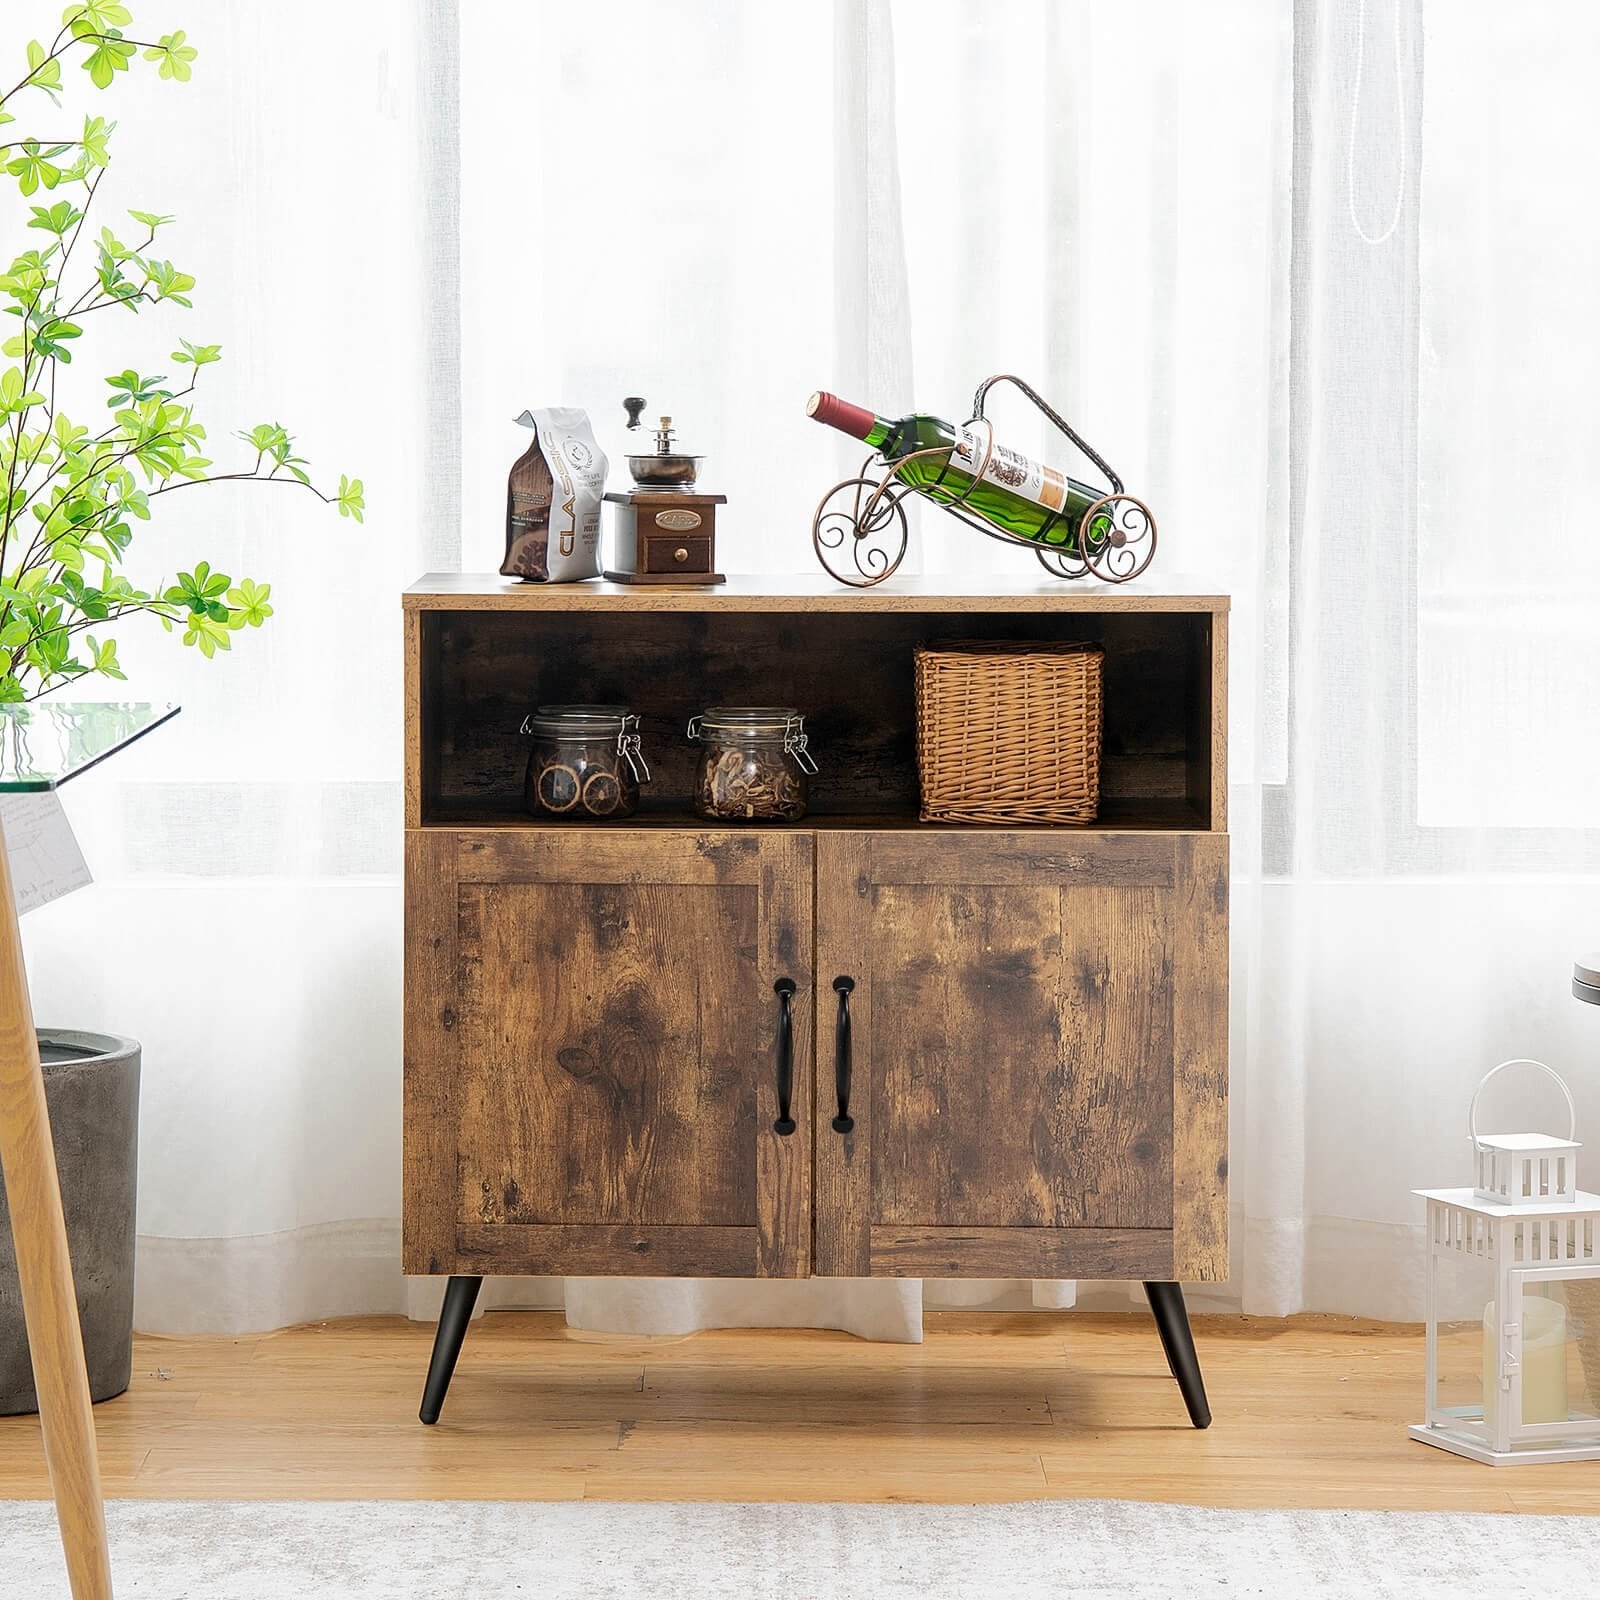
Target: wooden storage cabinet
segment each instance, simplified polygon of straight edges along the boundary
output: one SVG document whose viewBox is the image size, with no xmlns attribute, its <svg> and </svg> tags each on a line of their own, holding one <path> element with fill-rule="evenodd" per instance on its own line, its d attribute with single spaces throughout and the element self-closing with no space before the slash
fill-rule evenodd
<svg viewBox="0 0 1600 1600">
<path fill-rule="evenodd" d="M 422 1415 L 436 1418 L 478 1280 L 484 1273 L 803 1276 L 1141 1277 L 1195 1422 L 1208 1417 L 1176 1282 L 1226 1276 L 1227 856 L 1224 736 L 1226 601 L 1207 595 L 1141 595 L 1052 584 L 963 595 L 913 581 L 857 594 L 806 582 L 685 591 L 608 585 L 530 586 L 459 577 L 426 579 L 406 595 L 407 694 L 404 1267 L 453 1277 Z M 1087 828 L 925 826 L 917 820 L 911 649 L 922 638 L 1093 638 L 1106 652 L 1102 824 Z M 641 714 L 654 779 L 636 816 L 620 824 L 535 822 L 522 811 L 522 715 L 538 702 L 625 701 Z M 707 825 L 690 809 L 695 753 L 681 735 L 689 716 L 714 703 L 790 703 L 804 710 L 820 765 L 807 818 L 793 825 Z"/>
</svg>

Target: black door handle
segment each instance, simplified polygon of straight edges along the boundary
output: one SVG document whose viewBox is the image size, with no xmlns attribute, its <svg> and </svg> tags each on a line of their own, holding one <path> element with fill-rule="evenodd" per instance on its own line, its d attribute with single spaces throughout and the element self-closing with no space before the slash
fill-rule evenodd
<svg viewBox="0 0 1600 1600">
<path fill-rule="evenodd" d="M 796 1123 L 791 1115 L 793 1075 L 793 1027 L 791 1011 L 792 998 L 796 991 L 796 984 L 788 978 L 780 978 L 774 985 L 774 992 L 778 996 L 779 1010 L 777 1033 L 777 1062 L 776 1069 L 779 1116 L 773 1125 L 774 1132 L 782 1136 L 792 1135 L 796 1130 Z"/>
<path fill-rule="evenodd" d="M 851 1133 L 855 1124 L 849 1113 L 852 1067 L 852 1048 L 849 998 L 855 986 L 853 978 L 840 975 L 832 985 L 838 996 L 838 1008 L 836 1026 L 836 1054 L 835 1067 L 837 1114 L 832 1121 L 833 1130 L 842 1134 Z"/>
</svg>

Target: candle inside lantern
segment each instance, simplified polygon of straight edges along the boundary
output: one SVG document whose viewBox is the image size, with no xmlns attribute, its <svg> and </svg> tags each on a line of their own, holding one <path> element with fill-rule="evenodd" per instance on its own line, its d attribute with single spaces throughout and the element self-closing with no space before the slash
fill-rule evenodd
<svg viewBox="0 0 1600 1600">
<path fill-rule="evenodd" d="M 1526 1295 L 1522 1299 L 1522 1422 L 1543 1423 L 1568 1420 L 1569 1410 L 1567 1387 L 1567 1308 L 1559 1301 L 1545 1297 Z M 1493 1432 L 1502 1395 L 1499 1381 L 1500 1363 L 1499 1321 L 1495 1302 L 1490 1301 L 1483 1315 L 1483 1383 L 1485 1424 Z"/>
</svg>

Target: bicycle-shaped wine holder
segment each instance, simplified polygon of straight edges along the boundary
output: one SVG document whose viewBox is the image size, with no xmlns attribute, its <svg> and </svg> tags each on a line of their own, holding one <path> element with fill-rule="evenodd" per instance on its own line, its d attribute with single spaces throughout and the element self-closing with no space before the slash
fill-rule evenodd
<svg viewBox="0 0 1600 1600">
<path fill-rule="evenodd" d="M 1011 374 L 995 374 L 978 386 L 968 427 L 980 436 L 982 453 L 965 491 L 945 501 L 899 479 L 897 469 L 911 462 L 950 454 L 944 446 L 918 451 L 889 462 L 877 451 L 866 459 L 859 475 L 839 482 L 822 497 L 813 520 L 813 545 L 820 563 L 836 580 L 854 587 L 870 587 L 892 576 L 904 558 L 909 544 L 909 527 L 903 501 L 917 492 L 986 537 L 1029 549 L 1050 574 L 1065 579 L 1092 577 L 1111 583 L 1128 582 L 1148 568 L 1156 548 L 1156 523 L 1147 505 L 1124 491 L 1122 480 L 1096 451 L 1027 383 Z M 1085 510 L 1074 532 L 1059 511 L 1043 523 L 1036 537 L 1025 537 L 988 520 L 969 500 L 984 478 L 994 447 L 993 427 L 983 413 L 988 392 L 997 383 L 1012 383 L 1109 480 L 1111 488 Z"/>
</svg>

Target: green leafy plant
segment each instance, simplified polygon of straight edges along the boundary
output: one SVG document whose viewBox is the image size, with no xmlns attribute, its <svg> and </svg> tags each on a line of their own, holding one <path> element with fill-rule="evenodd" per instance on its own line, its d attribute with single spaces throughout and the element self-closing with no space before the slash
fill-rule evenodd
<svg viewBox="0 0 1600 1600">
<path fill-rule="evenodd" d="M 62 115 L 63 67 L 78 66 L 97 90 L 107 89 L 142 56 L 165 81 L 188 82 L 197 53 L 182 30 L 147 40 L 130 36 L 131 10 L 114 0 L 68 4 L 53 42 L 28 44 L 26 73 L 0 100 L 0 165 L 17 184 L 24 230 L 38 233 L 0 275 L 0 310 L 15 320 L 0 349 L 0 702 L 28 700 L 85 675 L 124 678 L 111 628 L 129 616 L 147 613 L 208 659 L 230 649 L 233 635 L 271 618 L 270 585 L 214 571 L 204 559 L 151 590 L 140 589 L 120 570 L 137 533 L 163 495 L 215 481 L 275 482 L 303 488 L 358 522 L 365 516 L 362 480 L 341 476 L 336 491 L 317 488 L 285 427 L 274 421 L 237 431 L 244 448 L 238 468 L 224 471 L 207 455 L 207 431 L 195 412 L 203 371 L 221 358 L 221 346 L 180 339 L 170 358 L 181 378 L 125 370 L 106 379 L 109 422 L 73 420 L 57 402 L 59 369 L 71 364 L 85 329 L 102 313 L 138 314 L 149 306 L 191 309 L 195 279 L 157 251 L 157 238 L 175 219 L 155 212 L 130 211 L 132 243 L 90 212 L 110 160 L 114 122 L 88 115 L 73 132 L 21 136 L 15 107 L 22 102 L 52 120 Z"/>
</svg>

